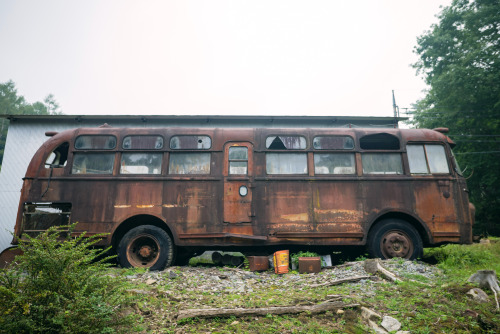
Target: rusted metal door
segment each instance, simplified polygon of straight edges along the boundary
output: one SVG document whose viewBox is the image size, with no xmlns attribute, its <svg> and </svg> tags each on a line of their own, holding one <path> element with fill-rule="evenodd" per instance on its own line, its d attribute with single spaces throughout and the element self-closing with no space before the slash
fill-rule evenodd
<svg viewBox="0 0 500 334">
<path fill-rule="evenodd" d="M 224 154 L 224 223 L 251 223 L 253 215 L 252 210 L 252 192 L 253 170 L 253 148 L 251 143 L 245 142 L 232 142 L 225 145 Z"/>
</svg>

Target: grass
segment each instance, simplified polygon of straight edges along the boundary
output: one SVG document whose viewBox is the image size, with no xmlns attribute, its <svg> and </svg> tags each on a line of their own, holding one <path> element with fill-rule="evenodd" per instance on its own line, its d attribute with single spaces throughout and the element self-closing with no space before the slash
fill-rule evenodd
<svg viewBox="0 0 500 334">
<path fill-rule="evenodd" d="M 333 312 L 317 315 L 302 314 L 259 317 L 235 317 L 212 319 L 187 319 L 176 323 L 173 317 L 176 309 L 182 309 L 205 307 L 215 308 L 244 307 L 248 308 L 290 305 L 305 305 L 326 300 L 328 295 L 337 294 L 345 296 L 344 301 L 357 303 L 370 308 L 383 315 L 390 315 L 402 322 L 402 330 L 407 330 L 413 334 L 436 333 L 497 333 L 500 329 L 500 315 L 495 312 L 493 302 L 486 304 L 478 304 L 472 301 L 466 296 L 466 292 L 474 286 L 466 281 L 469 276 L 481 269 L 491 269 L 500 272 L 500 243 L 494 242 L 488 245 L 451 245 L 425 250 L 425 258 L 436 258 L 442 273 L 432 280 L 417 274 L 407 274 L 406 278 L 413 279 L 399 284 L 385 283 L 366 283 L 374 288 L 369 290 L 366 285 L 356 284 L 346 284 L 339 286 L 312 288 L 291 283 L 287 286 L 281 285 L 280 277 L 276 275 L 276 285 L 272 285 L 265 289 L 257 289 L 250 293 L 236 293 L 232 292 L 216 293 L 208 291 L 201 293 L 184 288 L 179 302 L 163 298 L 148 304 L 150 311 L 149 316 L 143 318 L 145 328 L 144 332 L 172 333 L 176 330 L 187 333 L 365 333 L 370 331 L 359 321 L 359 310 L 347 309 L 340 313 Z M 175 289 L 176 281 L 166 283 L 158 289 Z M 468 316 L 466 310 L 473 310 L 479 314 L 478 318 Z M 166 314 L 157 310 L 164 310 Z"/>
</svg>

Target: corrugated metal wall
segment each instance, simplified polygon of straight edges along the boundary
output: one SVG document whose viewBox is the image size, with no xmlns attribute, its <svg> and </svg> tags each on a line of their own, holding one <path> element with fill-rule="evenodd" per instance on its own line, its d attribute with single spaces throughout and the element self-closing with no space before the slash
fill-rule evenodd
<svg viewBox="0 0 500 334">
<path fill-rule="evenodd" d="M 357 127 L 362 126 L 368 127 L 372 126 L 383 127 L 391 126 L 393 119 L 388 117 L 386 121 L 380 121 L 376 124 L 372 121 L 354 118 L 340 122 L 328 122 L 317 120 L 313 117 L 301 120 L 291 120 L 284 117 L 269 122 L 269 117 L 252 118 L 209 120 L 202 117 L 189 117 L 185 119 L 180 118 L 176 120 L 168 119 L 158 119 L 143 121 L 138 116 L 126 118 L 127 116 L 93 119 L 91 115 L 83 118 L 68 116 L 57 116 L 52 119 L 48 118 L 21 117 L 17 120 L 10 122 L 0 176 L 0 252 L 9 246 L 12 239 L 11 233 L 15 224 L 22 183 L 22 179 L 25 175 L 28 164 L 36 151 L 47 139 L 45 131 L 62 131 L 68 129 L 80 127 L 92 127 L 101 125 L 106 122 L 111 126 L 120 127 L 199 127 L 321 127 L 348 127 L 351 122 Z"/>
</svg>

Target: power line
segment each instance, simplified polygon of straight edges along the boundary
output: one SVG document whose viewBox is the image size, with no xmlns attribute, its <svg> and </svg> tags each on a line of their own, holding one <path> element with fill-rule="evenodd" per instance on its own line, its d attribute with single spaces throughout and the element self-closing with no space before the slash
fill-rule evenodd
<svg viewBox="0 0 500 334">
<path fill-rule="evenodd" d="M 454 152 L 455 155 L 460 155 L 477 154 L 487 154 L 500 153 L 500 151 L 485 151 L 481 152 Z"/>
</svg>

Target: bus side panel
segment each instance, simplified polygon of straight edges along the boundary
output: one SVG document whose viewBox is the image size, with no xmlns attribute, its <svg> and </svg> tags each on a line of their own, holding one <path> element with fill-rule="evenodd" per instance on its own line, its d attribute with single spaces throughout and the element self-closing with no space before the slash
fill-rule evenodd
<svg viewBox="0 0 500 334">
<path fill-rule="evenodd" d="M 354 181 L 318 181 L 312 184 L 313 192 L 313 203 L 314 221 L 316 222 L 318 232 L 351 233 L 363 233 L 362 218 L 363 220 L 363 201 L 359 201 L 358 188 L 358 182 Z"/>
<path fill-rule="evenodd" d="M 120 223 L 126 219 L 138 215 L 153 215 L 159 217 L 162 215 L 162 204 L 163 188 L 162 183 L 151 179 L 151 181 L 142 179 L 138 181 L 131 179 L 118 181 L 116 185 L 116 196 L 111 201 L 113 204 L 113 208 L 109 208 L 114 211 L 114 221 Z M 144 220 L 143 224 L 147 224 L 148 222 Z"/>
<path fill-rule="evenodd" d="M 366 224 L 372 223 L 382 214 L 392 212 L 400 212 L 411 213 L 413 198 L 413 191 L 411 182 L 406 179 L 391 179 L 383 180 L 379 177 L 373 180 L 366 179 L 361 181 L 362 187 L 362 194 L 360 199 L 364 204 L 364 212 L 365 216 L 363 220 Z"/>
<path fill-rule="evenodd" d="M 265 222 L 270 234 L 277 232 L 317 232 L 316 226 L 313 222 L 312 215 L 312 206 L 311 185 L 309 182 L 300 180 L 294 181 L 280 181 L 271 180 L 260 182 L 256 185 L 259 191 L 256 197 L 260 203 L 258 207 L 257 215 L 260 222 Z"/>
<path fill-rule="evenodd" d="M 174 224 L 176 234 L 201 234 L 218 233 L 223 232 L 222 227 L 221 203 L 222 203 L 220 182 L 209 180 L 171 180 L 163 183 L 164 188 L 163 211 L 163 215 L 168 222 Z M 185 238 L 181 242 L 182 245 L 196 244 L 203 243 L 203 240 Z"/>
<path fill-rule="evenodd" d="M 460 238 L 460 219 L 457 214 L 457 205 L 454 186 L 455 181 L 425 180 L 414 181 L 415 195 L 415 210 L 417 214 L 428 226 L 433 236 L 434 243 L 447 242 L 458 242 Z"/>
</svg>

